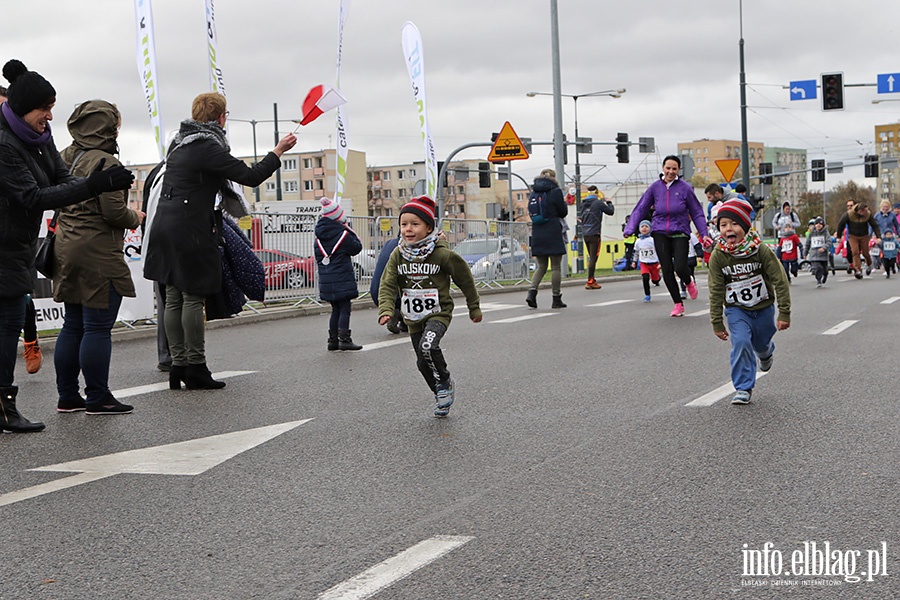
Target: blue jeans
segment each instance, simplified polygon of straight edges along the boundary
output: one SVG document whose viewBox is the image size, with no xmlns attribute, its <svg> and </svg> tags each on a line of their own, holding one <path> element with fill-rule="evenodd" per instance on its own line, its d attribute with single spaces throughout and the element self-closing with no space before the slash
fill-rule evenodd
<svg viewBox="0 0 900 600">
<path fill-rule="evenodd" d="M 732 345 L 730 356 L 732 381 L 736 390 L 752 390 L 756 380 L 757 357 L 768 358 L 774 352 L 775 346 L 772 339 L 776 331 L 775 316 L 775 304 L 764 309 L 758 310 L 747 310 L 736 307 L 725 307 L 724 312 Z"/>
<path fill-rule="evenodd" d="M 109 373 L 112 347 L 111 330 L 116 320 L 123 297 L 110 284 L 108 309 L 89 308 L 79 304 L 65 303 L 64 325 L 58 337 L 54 352 L 54 363 L 57 379 L 57 389 L 60 400 L 79 398 L 79 372 L 84 376 L 87 403 L 100 402 L 109 390 Z"/>
<path fill-rule="evenodd" d="M 15 297 L 0 297 L 0 387 L 8 387 L 13 385 L 15 365 L 17 360 L 19 335 L 24 325 L 26 304 L 26 295 Z"/>
</svg>

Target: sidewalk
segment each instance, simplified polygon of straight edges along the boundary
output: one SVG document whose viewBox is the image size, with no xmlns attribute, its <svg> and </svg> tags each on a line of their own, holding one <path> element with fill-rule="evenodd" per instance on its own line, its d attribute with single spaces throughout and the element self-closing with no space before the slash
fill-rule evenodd
<svg viewBox="0 0 900 600">
<path fill-rule="evenodd" d="M 206 329 L 209 330 L 246 324 L 331 313 L 331 306 L 326 302 L 318 304 L 309 302 L 296 306 L 255 307 L 256 312 L 245 308 L 240 314 L 231 318 L 206 322 Z M 128 327 L 117 323 L 112 332 L 113 342 L 156 337 L 157 325 L 150 323 Z M 522 303 L 524 307 L 524 294 L 530 285 L 527 281 L 516 285 L 500 288 L 478 287 L 481 297 L 514 291 L 522 292 Z M 639 278 L 639 271 L 629 271 L 628 274 L 614 274 L 597 277 L 598 281 L 605 283 Z M 376 309 L 371 297 L 367 296 L 353 300 L 353 310 Z M 583 286 L 586 282 L 586 273 L 566 278 L 562 282 L 562 287 Z M 42 337 L 39 331 L 39 339 L 41 348 L 46 351 L 53 351 L 57 337 Z M 462 297 L 462 293 L 457 290 L 452 291 L 453 298 Z M 549 289 L 549 282 L 542 282 L 541 289 Z M 22 345 L 20 341 L 19 348 L 21 353 Z"/>
</svg>

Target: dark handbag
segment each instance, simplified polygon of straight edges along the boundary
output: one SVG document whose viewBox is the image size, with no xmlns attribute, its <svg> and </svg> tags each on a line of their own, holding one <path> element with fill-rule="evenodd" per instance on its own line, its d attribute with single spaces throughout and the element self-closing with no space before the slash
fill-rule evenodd
<svg viewBox="0 0 900 600">
<path fill-rule="evenodd" d="M 55 265 L 54 251 L 57 221 L 59 216 L 59 210 L 57 210 L 49 224 L 47 234 L 40 243 L 35 256 L 35 269 L 50 280 L 53 277 Z"/>
</svg>

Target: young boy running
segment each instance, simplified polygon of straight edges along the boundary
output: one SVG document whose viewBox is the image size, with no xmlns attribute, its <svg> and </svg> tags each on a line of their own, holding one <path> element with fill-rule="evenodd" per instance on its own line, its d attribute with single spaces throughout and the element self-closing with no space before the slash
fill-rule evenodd
<svg viewBox="0 0 900 600">
<path fill-rule="evenodd" d="M 828 258 L 830 254 L 830 235 L 825 225 L 824 219 L 817 216 L 807 238 L 805 247 L 806 255 L 817 283 L 816 287 L 821 288 L 827 280 L 828 274 Z"/>
<path fill-rule="evenodd" d="M 450 249 L 446 241 L 439 239 L 435 227 L 435 202 L 426 196 L 414 197 L 399 212 L 401 237 L 398 247 L 392 253 L 382 276 L 379 292 L 379 325 L 386 325 L 391 320 L 398 291 L 401 297 L 401 311 L 408 328 L 417 357 L 417 366 L 434 395 L 436 405 L 434 411 L 434 417 L 446 417 L 455 397 L 454 386 L 439 343 L 450 325 L 454 306 L 450 293 L 451 280 L 462 291 L 466 299 L 470 319 L 477 324 L 482 320 L 479 297 L 472 274 L 465 260 Z"/>
<path fill-rule="evenodd" d="M 764 372 L 771 368 L 775 346 L 772 339 L 776 331 L 786 330 L 790 325 L 790 286 L 783 268 L 773 251 L 765 244 L 751 227 L 751 206 L 746 200 L 734 199 L 723 203 L 718 212 L 717 225 L 721 234 L 710 260 L 708 281 L 711 321 L 715 335 L 723 340 L 729 340 L 729 330 L 732 346 L 730 356 L 732 381 L 736 390 L 731 404 L 749 404 L 755 383 L 758 356 L 760 370 Z M 775 315 L 776 301 L 778 310 L 777 321 Z M 723 308 L 727 327 L 723 321 Z"/>
</svg>

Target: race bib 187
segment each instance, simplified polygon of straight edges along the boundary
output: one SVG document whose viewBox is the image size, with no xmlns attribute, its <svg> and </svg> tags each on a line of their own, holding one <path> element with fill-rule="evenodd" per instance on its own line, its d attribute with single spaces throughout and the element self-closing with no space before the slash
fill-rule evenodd
<svg viewBox="0 0 900 600">
<path fill-rule="evenodd" d="M 733 282 L 726 284 L 726 300 L 731 304 L 738 304 L 747 307 L 751 307 L 769 298 L 768 292 L 764 281 L 762 275 L 756 275 L 748 279 Z"/>
</svg>

